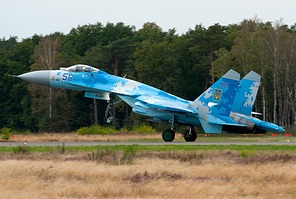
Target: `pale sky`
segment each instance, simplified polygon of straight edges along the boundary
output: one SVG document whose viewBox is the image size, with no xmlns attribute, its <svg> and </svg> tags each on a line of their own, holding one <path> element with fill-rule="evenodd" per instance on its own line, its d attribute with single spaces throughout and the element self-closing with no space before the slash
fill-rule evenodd
<svg viewBox="0 0 296 199">
<path fill-rule="evenodd" d="M 36 34 L 47 35 L 58 31 L 67 35 L 72 28 L 76 28 L 78 25 L 93 24 L 100 22 L 104 25 L 108 22 L 115 23 L 122 22 L 126 25 L 134 25 L 138 31 L 146 22 L 154 22 L 165 31 L 175 28 L 178 34 L 186 33 L 190 29 L 194 29 L 197 24 L 201 24 L 206 27 L 219 23 L 221 25 L 237 24 L 241 22 L 245 19 L 252 19 L 256 16 L 264 22 L 270 21 L 273 22 L 282 19 L 283 23 L 290 26 L 296 23 L 296 0 L 230 0 L 0 0 L 0 38 L 4 38 L 8 39 L 11 36 L 16 36 L 20 39 L 30 37 Z"/>
</svg>

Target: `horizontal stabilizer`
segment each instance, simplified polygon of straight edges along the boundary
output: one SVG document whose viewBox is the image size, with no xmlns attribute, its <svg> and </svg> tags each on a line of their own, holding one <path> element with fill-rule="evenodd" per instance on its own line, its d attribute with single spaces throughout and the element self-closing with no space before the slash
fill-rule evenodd
<svg viewBox="0 0 296 199">
<path fill-rule="evenodd" d="M 222 131 L 222 125 L 218 124 L 213 124 L 209 123 L 206 121 L 200 118 L 200 120 L 199 118 L 202 127 L 204 131 L 204 133 L 208 134 L 217 133 L 221 133 Z"/>
<path fill-rule="evenodd" d="M 234 120 L 229 117 L 221 116 L 219 115 L 215 116 L 208 114 L 207 116 L 207 120 L 208 124 L 214 124 L 223 125 L 240 126 L 247 126 L 243 124 L 239 124 L 234 121 Z"/>
</svg>

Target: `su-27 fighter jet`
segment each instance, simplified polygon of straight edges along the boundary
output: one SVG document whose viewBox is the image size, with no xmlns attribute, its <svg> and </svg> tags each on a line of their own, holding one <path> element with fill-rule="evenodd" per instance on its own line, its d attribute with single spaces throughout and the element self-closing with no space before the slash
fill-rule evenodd
<svg viewBox="0 0 296 199">
<path fill-rule="evenodd" d="M 230 115 L 238 87 L 240 78 L 239 74 L 231 69 L 209 88 L 197 98 L 193 101 L 186 100 L 145 84 L 132 80 L 112 75 L 93 67 L 79 64 L 66 68 L 60 68 L 60 70 L 47 70 L 35 71 L 16 76 L 26 81 L 37 84 L 58 88 L 70 89 L 85 92 L 85 97 L 94 98 L 104 100 L 108 100 L 109 105 L 113 104 L 116 95 L 132 107 L 133 112 L 150 117 L 156 120 L 167 121 L 171 122 L 171 127 L 163 132 L 162 137 L 164 141 L 169 142 L 173 141 L 175 137 L 176 123 L 190 126 L 184 135 L 185 140 L 189 142 L 193 142 L 198 138 L 193 126 L 201 126 L 205 133 L 221 133 L 222 127 L 229 129 L 248 126 L 245 124 L 240 124 L 231 119 Z M 112 117 L 108 117 L 110 123 Z"/>
<path fill-rule="evenodd" d="M 235 133 L 249 133 L 260 134 L 268 132 L 266 131 L 277 132 L 285 132 L 284 128 L 275 124 L 268 122 L 266 122 L 254 117 L 252 117 L 252 113 L 257 114 L 252 112 L 258 91 L 261 81 L 261 76 L 255 72 L 251 70 L 240 82 L 239 87 L 233 104 L 231 114 L 230 112 L 230 117 L 239 124 L 243 124 L 246 126 L 240 126 L 234 127 L 224 126 L 222 130 L 229 131 Z"/>
</svg>

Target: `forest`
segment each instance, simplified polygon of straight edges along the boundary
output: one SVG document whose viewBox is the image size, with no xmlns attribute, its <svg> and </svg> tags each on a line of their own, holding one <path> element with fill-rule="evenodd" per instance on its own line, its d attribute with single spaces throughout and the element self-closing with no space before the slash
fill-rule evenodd
<svg viewBox="0 0 296 199">
<path fill-rule="evenodd" d="M 57 69 L 61 67 L 67 67 L 78 63 L 90 65 L 115 75 L 124 76 L 153 86 L 188 100 L 193 100 L 197 97 L 216 80 L 229 70 L 233 69 L 240 73 L 242 77 L 252 70 L 260 74 L 262 81 L 253 111 L 261 113 L 260 119 L 278 124 L 290 129 L 296 125 L 296 24 L 291 26 L 283 24 L 281 20 L 274 22 L 263 22 L 256 18 L 242 21 L 241 23 L 224 26 L 217 24 L 207 27 L 197 25 L 181 35 L 177 34 L 175 28 L 165 31 L 155 23 L 146 23 L 138 30 L 133 26 L 122 23 L 109 23 L 105 25 L 101 23 L 82 25 L 72 29 L 68 34 L 58 32 L 48 35 L 34 35 L 19 41 L 17 37 L 4 38 L 0 39 L 0 128 L 6 127 L 20 131 L 45 132 L 63 132 L 74 131 L 81 127 L 96 124 L 104 125 L 103 118 L 107 103 L 103 101 L 85 98 L 83 92 L 72 91 L 38 86 L 28 83 L 9 75 L 18 75 L 26 72 L 43 69 Z M 132 113 L 130 107 L 124 103 L 116 104 L 114 127 L 118 128 L 135 126 L 147 123 L 146 118 Z"/>
</svg>

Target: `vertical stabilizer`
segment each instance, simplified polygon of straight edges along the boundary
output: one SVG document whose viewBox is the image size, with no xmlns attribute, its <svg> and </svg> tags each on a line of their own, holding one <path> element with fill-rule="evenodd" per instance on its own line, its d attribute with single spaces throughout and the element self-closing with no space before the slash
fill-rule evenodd
<svg viewBox="0 0 296 199">
<path fill-rule="evenodd" d="M 209 114 L 216 115 L 229 116 L 232 109 L 232 107 L 236 93 L 239 82 L 240 76 L 240 74 L 233 70 L 230 70 L 225 74 L 217 81 L 203 93 L 196 99 L 191 103 L 191 107 L 196 108 L 198 109 L 198 113 L 201 115 Z"/>
<path fill-rule="evenodd" d="M 233 105 L 232 112 L 235 112 L 247 115 L 251 115 L 252 110 L 255 102 L 258 91 L 260 85 L 261 77 L 260 75 L 253 71 L 251 71 L 240 81 L 239 88 L 234 101 Z"/>
<path fill-rule="evenodd" d="M 228 118 L 232 109 L 232 107 L 237 90 L 240 78 L 240 74 L 233 70 L 230 70 L 225 74 L 209 88 L 190 104 L 191 108 L 197 109 L 198 113 L 199 120 L 203 129 L 205 133 L 221 133 L 222 129 L 222 124 L 226 124 L 226 122 L 218 118 Z"/>
</svg>

